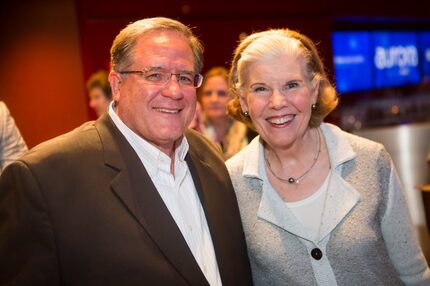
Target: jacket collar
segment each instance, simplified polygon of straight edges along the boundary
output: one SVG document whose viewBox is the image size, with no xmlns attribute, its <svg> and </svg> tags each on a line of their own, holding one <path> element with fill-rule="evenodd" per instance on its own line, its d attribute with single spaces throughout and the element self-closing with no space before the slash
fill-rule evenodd
<svg viewBox="0 0 430 286">
<path fill-rule="evenodd" d="M 341 172 L 341 168 L 344 163 L 348 161 L 353 160 L 356 156 L 355 152 L 345 136 L 345 132 L 338 127 L 334 125 L 328 123 L 324 123 L 320 125 L 320 127 L 323 135 L 327 145 L 330 163 L 331 167 L 336 171 Z"/>
<path fill-rule="evenodd" d="M 331 177 L 329 181 L 327 195 L 323 212 L 322 221 L 317 241 L 324 239 L 342 220 L 352 209 L 359 201 L 360 197 L 357 191 L 347 182 L 342 177 L 342 169 L 344 164 L 354 159 L 356 155 L 343 133 L 339 128 L 331 124 L 323 123 L 321 129 L 327 145 L 329 156 L 330 164 L 332 168 Z M 312 237 L 301 225 L 282 200 L 272 188 L 263 187 L 268 183 L 264 168 L 264 157 L 263 146 L 260 142 L 258 135 L 249 145 L 245 155 L 243 172 L 243 176 L 262 181 L 261 188 L 262 194 L 257 216 L 282 228 L 304 239 L 312 241 Z"/>
</svg>

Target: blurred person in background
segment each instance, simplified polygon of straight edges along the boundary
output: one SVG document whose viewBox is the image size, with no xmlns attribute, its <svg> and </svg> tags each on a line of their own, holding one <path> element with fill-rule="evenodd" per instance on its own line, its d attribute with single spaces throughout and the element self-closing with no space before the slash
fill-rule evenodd
<svg viewBox="0 0 430 286">
<path fill-rule="evenodd" d="M 430 166 L 430 148 L 427 155 L 427 162 Z"/>
<path fill-rule="evenodd" d="M 229 158 L 247 145 L 256 134 L 247 128 L 245 124 L 230 117 L 227 112 L 227 105 L 231 98 L 228 87 L 228 70 L 223 67 L 214 67 L 205 73 L 202 85 L 198 91 L 198 99 L 202 107 L 204 122 L 204 129 L 203 134 L 221 147 L 225 159 Z"/>
<path fill-rule="evenodd" d="M 25 153 L 28 149 L 26 144 L 18 128 L 5 103 L 0 100 L 0 175 L 4 168 Z"/>
<path fill-rule="evenodd" d="M 108 110 L 108 106 L 112 100 L 112 93 L 110 84 L 108 78 L 109 73 L 104 70 L 100 70 L 91 75 L 86 84 L 88 96 L 89 96 L 89 105 L 95 112 L 98 117 Z"/>
<path fill-rule="evenodd" d="M 194 116 L 188 128 L 193 129 L 197 131 L 202 134 L 203 134 L 204 130 L 204 118 L 203 113 L 201 107 L 201 105 L 197 100 L 196 104 L 196 108 Z"/>
<path fill-rule="evenodd" d="M 226 162 L 234 185 L 241 213 L 255 285 L 430 285 L 430 271 L 415 234 L 401 184 L 392 160 L 383 145 L 348 133 L 322 120 L 338 105 L 337 93 L 330 83 L 314 43 L 305 35 L 286 29 L 276 29 L 252 34 L 243 40 L 236 49 L 230 72 L 230 84 L 235 97 L 229 105 L 229 112 L 236 118 L 255 128 L 259 134 L 250 144 Z"/>
</svg>

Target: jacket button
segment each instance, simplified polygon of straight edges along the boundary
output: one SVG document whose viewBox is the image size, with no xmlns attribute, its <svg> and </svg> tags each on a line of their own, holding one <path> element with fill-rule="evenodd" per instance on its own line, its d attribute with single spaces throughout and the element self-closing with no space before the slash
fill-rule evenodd
<svg viewBox="0 0 430 286">
<path fill-rule="evenodd" d="M 322 257 L 322 251 L 318 248 L 314 248 L 311 252 L 311 256 L 316 260 L 320 260 Z"/>
</svg>

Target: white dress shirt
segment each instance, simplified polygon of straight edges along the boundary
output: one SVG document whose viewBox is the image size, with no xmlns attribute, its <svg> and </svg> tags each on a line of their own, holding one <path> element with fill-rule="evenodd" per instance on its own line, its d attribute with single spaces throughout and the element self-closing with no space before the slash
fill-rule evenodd
<svg viewBox="0 0 430 286">
<path fill-rule="evenodd" d="M 174 175 L 170 173 L 171 160 L 169 156 L 128 128 L 121 120 L 115 112 L 113 101 L 109 108 L 109 114 L 115 124 L 136 152 L 143 164 L 162 199 L 176 223 L 189 247 L 193 255 L 210 285 L 222 285 L 213 245 L 207 222 L 192 177 L 185 159 L 189 146 L 185 136 L 175 150 Z"/>
</svg>

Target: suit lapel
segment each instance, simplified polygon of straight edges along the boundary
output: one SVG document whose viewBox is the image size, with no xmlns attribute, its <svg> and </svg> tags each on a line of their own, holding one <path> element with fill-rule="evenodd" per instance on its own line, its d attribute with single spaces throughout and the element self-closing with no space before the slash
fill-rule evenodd
<svg viewBox="0 0 430 286">
<path fill-rule="evenodd" d="M 139 158 L 125 138 L 115 126 L 108 115 L 104 115 L 101 119 L 97 121 L 96 126 L 99 131 L 104 151 L 105 160 L 106 164 L 118 172 L 111 182 L 112 190 L 131 215 L 152 239 L 172 265 L 184 278 L 191 285 L 208 285 L 206 280 L 174 220 L 155 187 Z"/>
<path fill-rule="evenodd" d="M 225 204 L 232 198 L 227 198 L 229 191 L 234 192 L 228 189 L 228 185 L 223 188 L 218 178 L 214 175 L 217 171 L 205 162 L 199 159 L 203 157 L 200 150 L 193 149 L 190 143 L 190 149 L 186 158 L 191 174 L 203 208 L 210 232 L 213 244 L 221 279 L 225 285 L 225 280 L 232 272 L 233 266 L 228 256 L 235 251 L 229 248 L 230 244 L 226 240 L 227 235 L 225 230 L 231 215 L 229 211 L 231 206 Z"/>
</svg>

